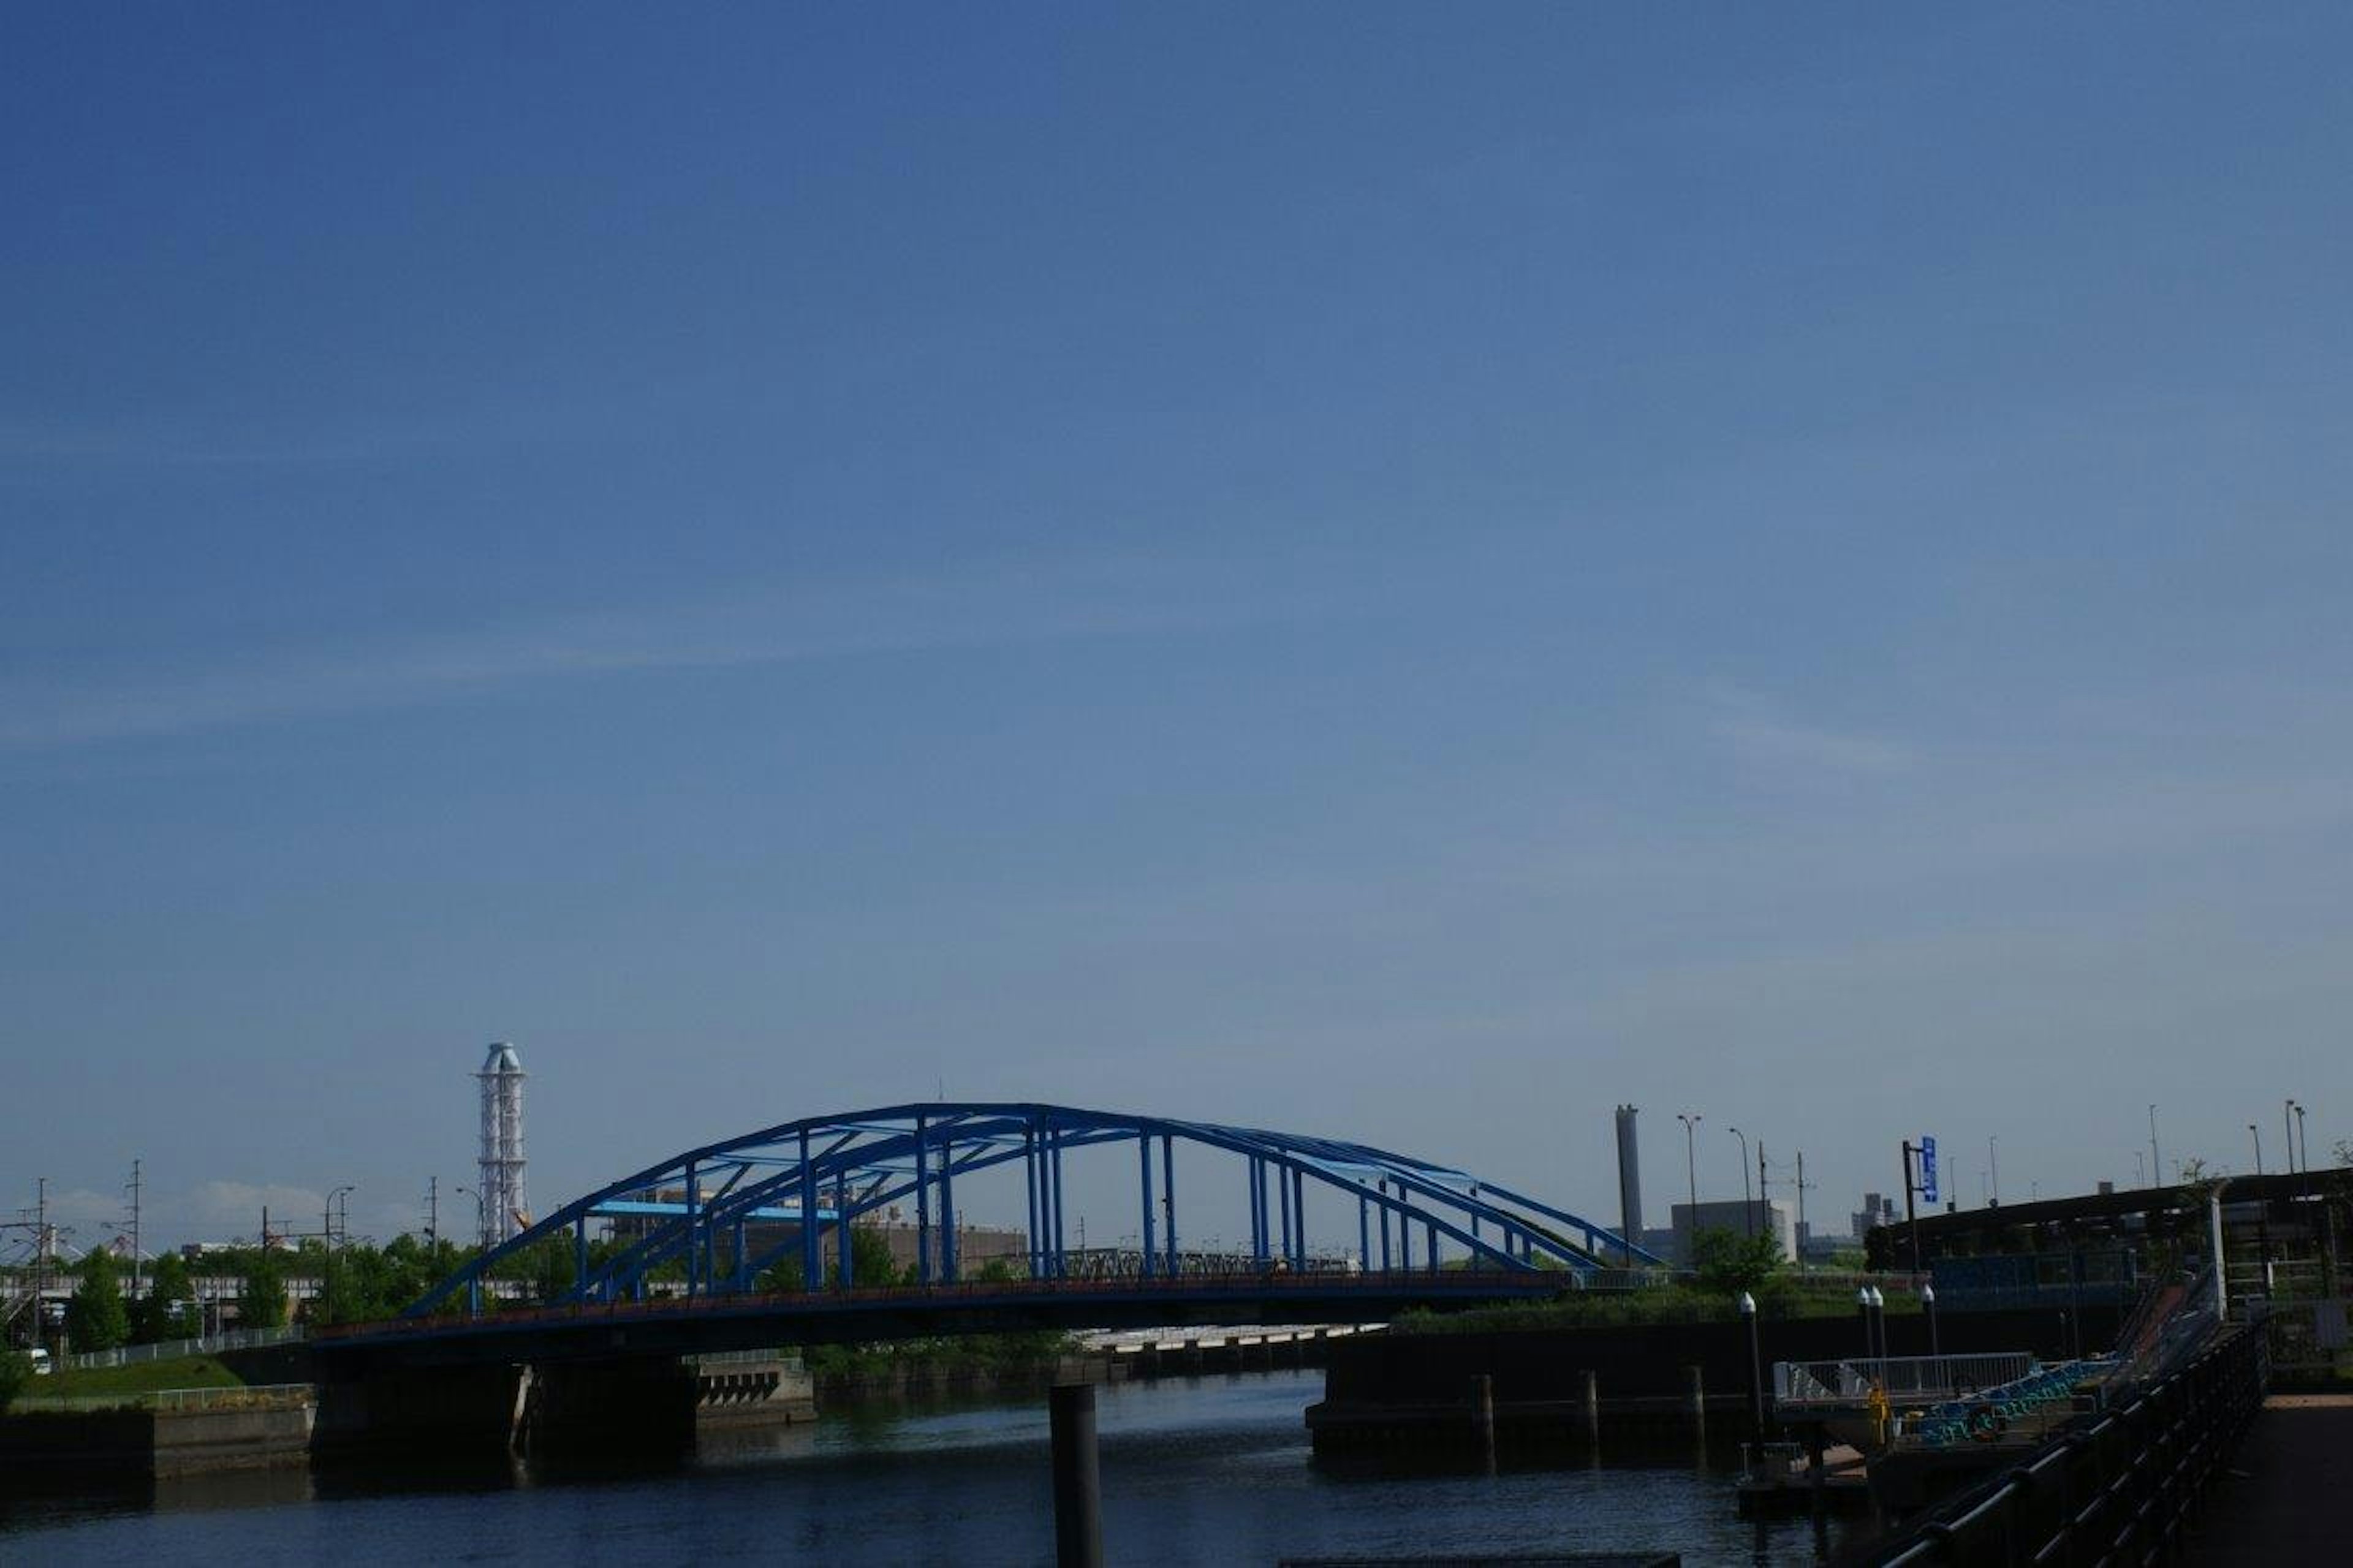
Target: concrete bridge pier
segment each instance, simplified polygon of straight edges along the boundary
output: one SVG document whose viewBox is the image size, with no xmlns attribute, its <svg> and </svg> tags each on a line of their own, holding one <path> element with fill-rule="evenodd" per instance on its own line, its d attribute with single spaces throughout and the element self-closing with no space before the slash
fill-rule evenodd
<svg viewBox="0 0 2353 1568">
<path fill-rule="evenodd" d="M 320 1457 L 406 1458 L 442 1459 L 498 1457 L 509 1453 L 527 1386 L 522 1368 L 507 1364 L 391 1369 L 322 1369 L 311 1447 Z"/>
<path fill-rule="evenodd" d="M 669 1455 L 691 1452 L 694 1443 L 702 1389 L 694 1369 L 675 1357 L 639 1356 L 552 1363 L 530 1369 L 513 1437 L 515 1451 L 533 1457 L 580 1455 Z"/>
</svg>

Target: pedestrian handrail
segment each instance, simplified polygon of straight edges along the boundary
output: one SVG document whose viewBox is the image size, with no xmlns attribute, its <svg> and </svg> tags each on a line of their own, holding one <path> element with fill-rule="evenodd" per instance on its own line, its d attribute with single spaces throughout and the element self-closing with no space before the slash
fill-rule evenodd
<svg viewBox="0 0 2353 1568">
<path fill-rule="evenodd" d="M 1278 1261 L 1224 1270 L 1125 1280 L 1075 1279 L 988 1280 L 859 1288 L 849 1291 L 723 1292 L 501 1310 L 474 1315 L 462 1307 L 386 1321 L 328 1325 L 311 1336 L 314 1343 L 459 1331 L 510 1330 L 542 1324 L 663 1321 L 761 1314 L 781 1308 L 818 1310 L 987 1304 L 1103 1297 L 1166 1299 L 1213 1298 L 1240 1289 L 1279 1303 L 1285 1296 L 1321 1301 L 1356 1294 L 1388 1299 L 1404 1288 L 1434 1300 L 1478 1300 L 1576 1289 L 1575 1276 L 1524 1270 L 1448 1268 L 1441 1270 L 1295 1271 Z"/>
<path fill-rule="evenodd" d="M 75 1353 L 62 1358 L 61 1365 L 69 1372 L 143 1364 L 150 1362 L 302 1342 L 308 1338 L 307 1328 L 290 1325 L 278 1328 L 231 1331 L 184 1340 L 116 1347 L 107 1350 Z"/>
<path fill-rule="evenodd" d="M 1947 1396 L 2011 1383 L 2027 1376 L 2036 1363 L 2030 1352 L 2017 1352 L 1912 1357 L 1867 1357 L 1829 1362 L 1776 1363 L 1774 1369 L 1775 1400 L 1778 1405 L 1854 1405 L 1866 1401 L 1876 1387 L 1892 1402 Z"/>
<path fill-rule="evenodd" d="M 192 1411 L 212 1409 L 283 1407 L 308 1404 L 316 1396 L 313 1384 L 292 1384 L 135 1391 L 80 1395 L 24 1395 L 15 1400 L 9 1408 L 16 1413 L 87 1413 L 122 1410 Z"/>
<path fill-rule="evenodd" d="M 2079 1391 L 2100 1386 L 2121 1369 L 2122 1363 L 2110 1357 L 2042 1366 L 2026 1376 L 1958 1398 L 1940 1402 L 1920 1412 L 1902 1440 L 1922 1447 L 1948 1447 L 1968 1443 L 2033 1440 L 2050 1425 L 2050 1416 L 2073 1414 Z"/>
<path fill-rule="evenodd" d="M 2222 1337 L 2189 1364 L 2122 1407 L 2072 1421 L 2033 1455 L 1877 1547 L 1866 1562 L 1884 1565 L 2167 1561 L 2179 1543 L 2184 1522 L 2262 1403 L 2269 1374 L 2267 1342 L 2260 1330 L 2238 1329 Z"/>
</svg>

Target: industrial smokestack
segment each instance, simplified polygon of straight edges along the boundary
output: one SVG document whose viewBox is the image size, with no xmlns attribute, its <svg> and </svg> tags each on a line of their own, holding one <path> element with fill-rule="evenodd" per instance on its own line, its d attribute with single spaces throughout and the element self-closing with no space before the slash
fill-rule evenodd
<svg viewBox="0 0 2353 1568">
<path fill-rule="evenodd" d="M 1643 1226 L 1640 1176 L 1637 1124 L 1638 1109 L 1629 1103 L 1616 1108 L 1615 1117 L 1621 1206 L 1621 1236 L 1628 1245 L 1627 1263 L 1633 1262 L 1631 1248 L 1641 1245 Z"/>
<path fill-rule="evenodd" d="M 486 1249 L 501 1245 L 529 1224 L 526 1191 L 522 1086 L 525 1076 L 512 1044 L 494 1041 L 489 1047 L 484 1067 L 476 1076 L 480 1086 L 480 1149 L 478 1195 L 480 1245 Z"/>
</svg>

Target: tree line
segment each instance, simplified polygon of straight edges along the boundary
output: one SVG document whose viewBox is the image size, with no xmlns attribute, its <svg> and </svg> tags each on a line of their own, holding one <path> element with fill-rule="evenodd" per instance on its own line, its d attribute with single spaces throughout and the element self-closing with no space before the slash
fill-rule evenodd
<svg viewBox="0 0 2353 1568">
<path fill-rule="evenodd" d="M 236 1279 L 235 1315 L 239 1328 L 259 1330 L 285 1326 L 292 1314 L 291 1284 L 298 1278 L 318 1281 L 301 1315 L 312 1326 L 391 1319 L 478 1254 L 478 1249 L 404 1234 L 382 1245 L 363 1241 L 329 1247 L 314 1237 L 291 1247 L 239 1247 L 206 1253 L 196 1265 L 206 1277 Z M 163 1253 L 145 1272 L 142 1291 L 126 1292 L 123 1262 L 106 1248 L 94 1248 L 76 1265 L 76 1288 L 66 1308 L 65 1329 L 69 1350 L 83 1352 L 199 1337 L 206 1330 L 190 1261 L 178 1253 Z M 553 1302 L 570 1291 L 575 1282 L 576 1250 L 569 1239 L 552 1237 L 497 1262 L 490 1278 L 520 1288 L 484 1300 L 485 1310 Z M 887 1240 L 879 1230 L 860 1226 L 852 1232 L 852 1279 L 860 1288 L 912 1282 L 914 1270 L 895 1264 Z M 797 1292 L 802 1284 L 797 1248 L 791 1257 L 761 1271 L 755 1289 Z M 630 1244 L 598 1238 L 588 1245 L 588 1266 L 595 1272 Z M 649 1279 L 683 1281 L 684 1259 L 671 1258 L 647 1270 Z"/>
</svg>

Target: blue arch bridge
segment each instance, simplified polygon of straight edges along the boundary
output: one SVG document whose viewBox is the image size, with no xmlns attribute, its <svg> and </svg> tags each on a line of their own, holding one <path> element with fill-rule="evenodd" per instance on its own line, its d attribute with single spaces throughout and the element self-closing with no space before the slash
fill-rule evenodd
<svg viewBox="0 0 2353 1568">
<path fill-rule="evenodd" d="M 406 1365 L 694 1352 L 1042 1328 L 1377 1321 L 1410 1307 L 1448 1307 L 1627 1283 L 1662 1261 L 1602 1225 L 1456 1168 L 1335 1139 L 1037 1103 L 920 1103 L 791 1121 L 683 1152 L 569 1203 L 443 1280 L 394 1321 L 332 1330 L 315 1342 L 321 1355 Z M 992 1170 L 999 1193 L 1017 1173 L 1027 1199 L 1026 1250 L 985 1274 L 959 1256 L 959 1202 Z M 1132 1246 L 1074 1250 L 1065 1206 L 1065 1163 L 1086 1151 L 1090 1201 L 1099 1214 L 1108 1170 L 1136 1225 Z M 860 1289 L 852 1277 L 856 1227 L 891 1214 L 913 1216 L 912 1283 Z M 572 1283 L 552 1300 L 522 1310 L 497 1301 L 491 1281 L 522 1256 L 552 1244 L 570 1249 Z M 1185 1202 L 1249 1215 L 1247 1243 L 1205 1249 L 1189 1244 Z M 1307 1241 L 1311 1205 L 1325 1237 L 1354 1231 L 1355 1257 L 1315 1254 Z M 591 1226 L 616 1220 L 617 1245 L 591 1256 Z"/>
</svg>

